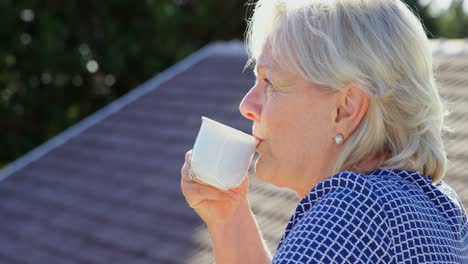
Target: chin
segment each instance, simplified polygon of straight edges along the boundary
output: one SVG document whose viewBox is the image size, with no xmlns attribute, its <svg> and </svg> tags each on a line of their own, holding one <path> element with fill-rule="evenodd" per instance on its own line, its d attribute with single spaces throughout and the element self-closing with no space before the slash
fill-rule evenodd
<svg viewBox="0 0 468 264">
<path fill-rule="evenodd" d="M 257 178 L 264 182 L 271 182 L 271 172 L 268 171 L 268 169 L 266 169 L 260 157 L 255 161 L 254 171 L 255 169 L 255 174 Z"/>
<path fill-rule="evenodd" d="M 262 162 L 261 158 L 258 158 L 255 163 L 254 170 L 255 168 L 255 174 L 257 178 L 263 182 L 269 183 L 277 187 L 287 187 L 286 185 L 282 183 L 281 179 L 276 178 L 276 171 L 274 167 L 273 166 L 269 166 L 266 164 Z"/>
</svg>

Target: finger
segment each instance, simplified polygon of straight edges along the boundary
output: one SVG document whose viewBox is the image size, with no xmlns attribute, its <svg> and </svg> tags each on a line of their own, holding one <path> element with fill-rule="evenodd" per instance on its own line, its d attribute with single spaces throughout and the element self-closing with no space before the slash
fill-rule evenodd
<svg viewBox="0 0 468 264">
<path fill-rule="evenodd" d="M 227 192 L 222 191 L 210 186 L 193 183 L 188 182 L 184 191 L 185 196 L 187 201 L 191 207 L 195 207 L 202 202 L 207 200 L 218 201 L 230 201 L 235 199 L 235 196 Z"/>
<path fill-rule="evenodd" d="M 196 175 L 195 175 L 192 170 L 192 178 L 190 178 L 190 170 L 191 168 L 189 164 L 185 163 L 181 170 L 181 189 L 185 196 L 185 189 L 187 188 L 188 184 L 200 184 L 207 185 L 206 183 L 200 180 L 196 179 Z"/>
<path fill-rule="evenodd" d="M 188 176 L 191 168 L 189 163 L 185 162 L 182 167 L 181 170 L 181 181 L 186 178 L 187 180 L 188 178 Z"/>
<path fill-rule="evenodd" d="M 236 187 L 232 188 L 227 191 L 229 191 L 233 193 L 246 192 L 244 191 L 248 190 L 249 182 L 249 174 L 245 175 L 241 183 Z"/>
<path fill-rule="evenodd" d="M 186 183 L 194 184 L 198 184 L 207 186 L 211 186 L 211 185 L 198 178 L 197 178 L 196 174 L 192 171 L 192 177 L 191 179 L 189 175 L 190 173 L 190 167 L 188 166 L 187 165 L 185 169 L 183 168 L 182 176 L 181 181 L 183 185 L 184 181 Z M 221 191 L 223 191 L 222 189 Z"/>
<path fill-rule="evenodd" d="M 192 150 L 190 150 L 186 152 L 185 157 L 185 162 L 190 164 L 190 162 L 192 154 Z"/>
<path fill-rule="evenodd" d="M 185 157 L 185 161 L 181 169 L 181 181 L 185 178 L 191 180 L 188 177 L 191 167 L 191 162 L 190 162 L 192 150 L 190 150 L 186 152 Z"/>
<path fill-rule="evenodd" d="M 189 180 L 191 183 L 195 183 L 208 186 L 211 186 L 214 187 L 201 179 L 199 178 L 198 178 L 196 174 L 192 171 L 192 179 L 189 178 Z"/>
</svg>

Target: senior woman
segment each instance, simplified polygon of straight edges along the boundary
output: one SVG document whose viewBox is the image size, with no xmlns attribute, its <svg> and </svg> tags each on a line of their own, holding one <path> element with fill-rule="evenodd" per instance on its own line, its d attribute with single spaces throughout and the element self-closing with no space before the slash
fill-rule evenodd
<svg viewBox="0 0 468 264">
<path fill-rule="evenodd" d="M 444 110 L 433 76 L 430 45 L 420 22 L 400 0 L 259 0 L 249 24 L 247 40 L 251 61 L 255 66 L 256 82 L 240 104 L 240 113 L 253 122 L 252 134 L 261 141 L 255 166 L 256 175 L 264 181 L 293 190 L 302 200 L 290 220 L 274 256 L 268 252 L 247 199 L 248 177 L 234 190 L 222 191 L 189 177 L 191 151 L 187 153 L 182 171 L 181 188 L 188 203 L 206 223 L 212 240 L 217 263 L 468 263 L 468 227 L 466 214 L 456 193 L 441 180 L 446 172 L 447 159 L 442 140 Z"/>
</svg>

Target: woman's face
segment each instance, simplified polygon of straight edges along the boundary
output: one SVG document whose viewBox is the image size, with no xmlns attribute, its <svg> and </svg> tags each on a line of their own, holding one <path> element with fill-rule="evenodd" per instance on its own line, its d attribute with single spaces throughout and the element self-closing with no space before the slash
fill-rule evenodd
<svg viewBox="0 0 468 264">
<path fill-rule="evenodd" d="M 337 149 L 334 139 L 336 135 L 333 125 L 336 115 L 335 100 L 333 94 L 327 94 L 316 84 L 307 81 L 297 74 L 282 68 L 280 64 L 272 58 L 270 45 L 266 45 L 255 67 L 256 83 L 245 96 L 240 105 L 240 111 L 243 116 L 253 121 L 252 133 L 258 138 L 264 139 L 257 149 L 259 157 L 255 163 L 256 176 L 279 187 L 287 187 L 297 192 L 299 196 L 305 196 L 316 184 L 330 175 L 333 163 L 337 153 Z"/>
</svg>

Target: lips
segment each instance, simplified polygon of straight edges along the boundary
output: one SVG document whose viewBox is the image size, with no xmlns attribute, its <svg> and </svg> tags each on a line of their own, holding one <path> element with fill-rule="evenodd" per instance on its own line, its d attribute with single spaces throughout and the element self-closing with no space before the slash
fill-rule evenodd
<svg viewBox="0 0 468 264">
<path fill-rule="evenodd" d="M 264 141 L 264 139 L 254 134 L 253 133 L 253 137 L 257 140 L 258 140 L 258 144 L 257 144 L 256 148 L 258 148 L 260 144 Z"/>
</svg>

